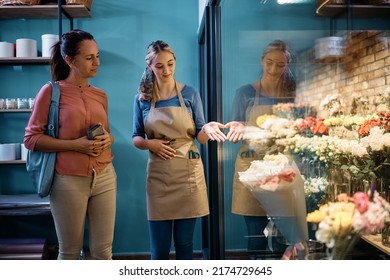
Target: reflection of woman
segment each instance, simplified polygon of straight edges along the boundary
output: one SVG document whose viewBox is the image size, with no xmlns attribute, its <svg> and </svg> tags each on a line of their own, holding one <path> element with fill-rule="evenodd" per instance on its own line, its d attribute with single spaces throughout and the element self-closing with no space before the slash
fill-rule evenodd
<svg viewBox="0 0 390 280">
<path fill-rule="evenodd" d="M 205 124 L 202 104 L 199 93 L 194 89 L 178 82 L 174 78 L 176 62 L 174 53 L 168 44 L 162 41 L 155 41 L 150 44 L 147 51 L 146 60 L 147 67 L 141 80 L 139 92 L 134 101 L 134 119 L 133 142 L 136 147 L 142 150 L 149 150 L 149 157 L 147 171 L 147 201 L 152 259 L 168 259 L 171 246 L 172 235 L 176 252 L 176 259 L 193 259 L 193 236 L 196 219 L 209 214 L 207 194 L 203 166 L 195 140 L 204 145 L 208 140 L 223 141 L 227 138 L 220 129 L 225 126 L 216 122 L 210 122 Z"/>
<path fill-rule="evenodd" d="M 261 63 L 263 72 L 259 80 L 251 84 L 245 85 L 239 88 L 236 92 L 233 104 L 233 121 L 226 124 L 229 129 L 227 136 L 228 140 L 235 142 L 243 141 L 236 158 L 232 200 L 232 213 L 244 216 L 247 227 L 248 235 L 248 252 L 265 250 L 267 242 L 263 232 L 268 222 L 267 214 L 258 201 L 250 192 L 239 180 L 238 173 L 247 170 L 253 160 L 261 160 L 266 152 L 266 146 L 262 152 L 261 149 L 251 150 L 247 142 L 243 140 L 244 126 L 256 126 L 256 118 L 262 114 L 272 114 L 272 105 L 283 102 L 294 102 L 296 85 L 288 66 L 291 61 L 291 55 L 285 42 L 279 40 L 275 40 L 266 47 L 261 58 Z"/>
</svg>

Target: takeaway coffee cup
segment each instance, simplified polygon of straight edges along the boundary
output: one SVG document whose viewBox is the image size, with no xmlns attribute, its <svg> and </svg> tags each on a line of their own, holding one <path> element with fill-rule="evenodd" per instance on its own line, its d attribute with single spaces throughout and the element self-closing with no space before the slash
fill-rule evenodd
<svg viewBox="0 0 390 280">
<path fill-rule="evenodd" d="M 41 36 L 42 40 L 42 57 L 51 57 L 51 47 L 59 40 L 59 36 L 55 34 L 44 34 Z"/>
<path fill-rule="evenodd" d="M 5 42 L 0 42 L 0 57 L 5 58 L 10 57 L 14 57 L 14 45 L 13 43 Z"/>
<path fill-rule="evenodd" d="M 22 38 L 16 40 L 16 57 L 37 57 L 37 41 L 32 39 L 28 39 Z"/>
</svg>

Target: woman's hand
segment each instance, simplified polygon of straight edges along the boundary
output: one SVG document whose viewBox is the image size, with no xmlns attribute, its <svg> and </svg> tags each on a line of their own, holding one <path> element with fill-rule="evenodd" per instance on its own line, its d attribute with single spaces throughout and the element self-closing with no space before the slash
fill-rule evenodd
<svg viewBox="0 0 390 280">
<path fill-rule="evenodd" d="M 225 127 L 229 129 L 229 131 L 227 135 L 227 139 L 232 142 L 235 143 L 236 143 L 242 140 L 244 135 L 244 129 L 245 127 L 243 123 L 235 121 L 233 121 L 226 124 Z"/>
<path fill-rule="evenodd" d="M 113 140 L 113 138 L 104 128 L 104 133 L 103 135 L 95 136 L 93 140 L 90 140 L 86 137 L 82 137 L 78 139 L 77 140 L 83 148 L 80 152 L 82 152 L 94 157 L 96 157 L 100 155 L 104 150 L 109 149 L 112 144 Z"/>
<path fill-rule="evenodd" d="M 226 136 L 221 129 L 225 128 L 225 125 L 218 122 L 209 122 L 202 127 L 202 131 L 207 135 L 209 139 L 213 141 L 222 142 L 226 140 L 227 139 Z"/>
<path fill-rule="evenodd" d="M 170 140 L 156 139 L 151 139 L 146 141 L 148 141 L 148 146 L 149 150 L 161 158 L 165 160 L 167 160 L 171 159 L 176 156 L 176 151 L 172 148 L 169 146 Z"/>
<path fill-rule="evenodd" d="M 100 155 L 101 151 L 100 153 L 97 149 L 97 144 L 94 142 L 99 142 L 95 140 L 89 140 L 86 135 L 77 139 L 72 140 L 72 148 L 67 151 L 73 151 L 86 154 L 90 156 L 96 157 Z"/>
<path fill-rule="evenodd" d="M 93 140 L 89 140 L 86 135 L 76 139 L 57 139 L 47 135 L 43 135 L 36 143 L 35 150 L 39 151 L 52 152 L 76 152 L 86 154 L 90 156 L 95 157 L 99 156 L 103 151 L 110 148 L 114 141 L 114 137 L 108 132 L 104 129 L 104 134 L 99 136 L 95 136 Z"/>
</svg>

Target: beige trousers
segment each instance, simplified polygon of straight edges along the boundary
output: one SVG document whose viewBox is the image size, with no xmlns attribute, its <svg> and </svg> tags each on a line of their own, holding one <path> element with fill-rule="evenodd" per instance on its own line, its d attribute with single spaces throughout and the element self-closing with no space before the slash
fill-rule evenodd
<svg viewBox="0 0 390 280">
<path fill-rule="evenodd" d="M 89 240 L 89 248 L 92 259 L 112 259 L 112 244 L 113 240 L 116 206 L 116 198 L 117 180 L 115 171 L 113 165 L 109 164 L 102 173 L 89 177 L 55 175 L 52 191 L 50 198 L 50 204 L 59 243 L 59 252 L 58 259 L 79 259 L 81 250 L 83 246 L 83 242 L 86 218 L 88 218 Z"/>
</svg>

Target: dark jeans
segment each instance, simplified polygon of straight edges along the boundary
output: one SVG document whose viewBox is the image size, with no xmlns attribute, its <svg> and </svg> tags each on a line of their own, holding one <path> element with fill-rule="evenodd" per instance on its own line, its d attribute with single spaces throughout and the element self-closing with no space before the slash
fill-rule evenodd
<svg viewBox="0 0 390 280">
<path fill-rule="evenodd" d="M 151 260 L 168 260 L 171 246 L 172 234 L 173 234 L 174 245 L 176 253 L 176 260 L 189 260 L 193 259 L 193 238 L 196 218 L 192 218 L 188 219 L 169 220 L 159 221 L 149 221 L 149 225 L 151 248 Z"/>
<path fill-rule="evenodd" d="M 261 251 L 265 251 L 267 247 L 267 239 L 264 235 L 264 230 L 268 223 L 268 218 L 265 216 L 244 216 L 247 228 L 248 236 L 248 253 L 252 253 L 256 254 L 256 250 L 257 252 Z"/>
</svg>

